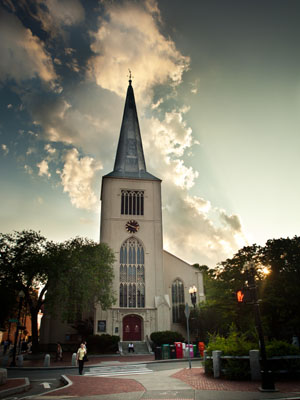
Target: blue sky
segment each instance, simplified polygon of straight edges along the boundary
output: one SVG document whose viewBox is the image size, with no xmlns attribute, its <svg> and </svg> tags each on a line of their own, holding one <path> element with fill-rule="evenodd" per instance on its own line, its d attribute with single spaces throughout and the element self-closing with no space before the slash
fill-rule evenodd
<svg viewBox="0 0 300 400">
<path fill-rule="evenodd" d="M 79 235 L 99 240 L 100 200 L 101 176 L 111 171 L 113 167 L 128 82 L 128 69 L 132 70 L 134 88 L 148 172 L 162 179 L 164 247 L 184 260 L 212 266 L 232 255 L 243 245 L 254 243 L 263 245 L 268 239 L 298 235 L 300 215 L 299 195 L 300 147 L 299 123 L 300 85 L 299 17 L 300 5 L 298 1 L 259 0 L 159 1 L 2 0 L 0 7 L 0 157 L 1 201 L 0 222 L 1 232 L 26 229 L 38 230 L 48 238 L 59 242 Z"/>
</svg>

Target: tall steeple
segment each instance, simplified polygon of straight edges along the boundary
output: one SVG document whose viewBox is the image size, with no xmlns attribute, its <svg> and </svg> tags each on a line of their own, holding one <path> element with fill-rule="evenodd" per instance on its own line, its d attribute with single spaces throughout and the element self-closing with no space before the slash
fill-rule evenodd
<svg viewBox="0 0 300 400">
<path fill-rule="evenodd" d="M 114 177 L 158 180 L 158 179 L 146 171 L 146 167 L 138 119 L 133 88 L 132 85 L 131 74 L 130 72 L 129 86 L 128 86 L 120 134 L 113 172 L 112 172 L 105 176 Z"/>
</svg>

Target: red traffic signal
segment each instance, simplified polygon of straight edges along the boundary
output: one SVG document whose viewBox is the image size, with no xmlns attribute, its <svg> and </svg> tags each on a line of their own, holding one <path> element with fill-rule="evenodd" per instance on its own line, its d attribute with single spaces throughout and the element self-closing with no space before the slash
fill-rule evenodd
<svg viewBox="0 0 300 400">
<path fill-rule="evenodd" d="M 244 288 L 237 291 L 236 292 L 236 298 L 239 304 L 240 303 L 251 303 L 253 302 L 251 290 L 250 288 Z"/>
<path fill-rule="evenodd" d="M 245 296 L 242 290 L 238 290 L 236 293 L 236 297 L 238 302 L 243 302 L 244 296 Z"/>
</svg>

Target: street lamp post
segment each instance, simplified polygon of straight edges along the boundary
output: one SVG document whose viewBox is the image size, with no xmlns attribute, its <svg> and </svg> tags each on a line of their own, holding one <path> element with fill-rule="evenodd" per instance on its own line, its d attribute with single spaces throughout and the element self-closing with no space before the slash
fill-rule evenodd
<svg viewBox="0 0 300 400">
<path fill-rule="evenodd" d="M 21 290 L 19 293 L 19 306 L 17 323 L 15 335 L 14 345 L 13 352 L 13 357 L 12 361 L 10 365 L 11 367 L 15 367 L 16 365 L 16 354 L 18 339 L 20 324 L 20 319 L 22 306 L 23 300 L 25 296 L 25 293 Z"/>
<path fill-rule="evenodd" d="M 265 344 L 262 326 L 261 319 L 260 309 L 257 291 L 257 287 L 255 281 L 255 268 L 254 263 L 249 262 L 244 265 L 244 270 L 248 272 L 248 286 L 250 290 L 252 302 L 253 302 L 255 318 L 255 322 L 259 338 L 259 343 L 261 359 L 261 390 L 266 391 L 276 391 L 275 387 L 273 377 L 271 372 L 268 367 L 268 360 L 267 360 Z"/>
<path fill-rule="evenodd" d="M 197 289 L 195 285 L 194 286 L 189 288 L 189 292 L 191 296 L 191 300 L 194 308 L 195 308 L 197 299 Z"/>
</svg>

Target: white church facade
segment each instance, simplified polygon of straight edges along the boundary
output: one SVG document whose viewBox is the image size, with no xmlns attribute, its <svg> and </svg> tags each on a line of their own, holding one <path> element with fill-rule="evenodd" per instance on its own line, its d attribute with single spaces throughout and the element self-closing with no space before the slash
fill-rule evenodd
<svg viewBox="0 0 300 400">
<path fill-rule="evenodd" d="M 100 241 L 108 244 L 114 251 L 116 258 L 114 266 L 114 290 L 117 295 L 117 302 L 113 307 L 105 311 L 100 306 L 96 307 L 94 322 L 95 322 L 94 333 L 100 333 L 105 329 L 106 333 L 119 335 L 123 341 L 137 340 L 143 340 L 154 331 L 173 330 L 182 330 L 179 320 L 179 313 L 186 302 L 192 305 L 188 289 L 192 286 L 197 286 L 198 301 L 204 300 L 203 280 L 202 273 L 197 269 L 169 253 L 163 250 L 163 233 L 161 191 L 161 180 L 147 172 L 145 162 L 133 90 L 130 79 L 127 94 L 117 152 L 113 172 L 102 177 L 101 204 L 101 218 Z"/>
<path fill-rule="evenodd" d="M 179 331 L 185 334 L 184 329 L 179 322 L 182 309 L 187 302 L 192 307 L 189 287 L 197 286 L 197 302 L 204 300 L 203 276 L 199 270 L 163 249 L 163 231 L 161 189 L 161 180 L 147 172 L 146 167 L 133 89 L 131 79 L 129 83 L 113 172 L 102 177 L 101 204 L 100 241 L 108 244 L 115 254 L 113 289 L 116 295 L 116 303 L 110 308 L 104 311 L 98 304 L 93 311 L 94 334 L 106 333 L 120 336 L 121 341 L 145 341 L 153 332 L 167 330 Z M 66 335 L 71 335 L 73 330 L 60 322 L 53 331 L 49 317 L 45 316 L 41 341 L 45 343 L 65 342 Z"/>
</svg>

